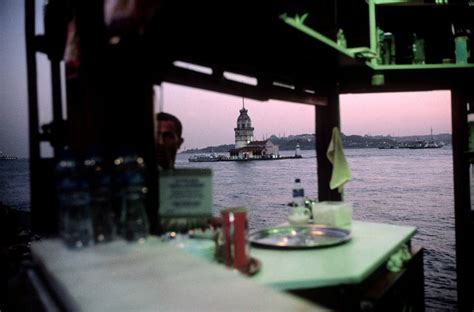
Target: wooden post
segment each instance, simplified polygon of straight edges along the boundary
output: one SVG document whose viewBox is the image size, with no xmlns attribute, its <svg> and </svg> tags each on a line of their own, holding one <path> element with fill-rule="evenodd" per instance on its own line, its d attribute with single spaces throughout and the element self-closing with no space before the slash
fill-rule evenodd
<svg viewBox="0 0 474 312">
<path fill-rule="evenodd" d="M 71 122 L 72 142 L 78 151 L 84 153 L 93 148 L 98 148 L 109 161 L 127 151 L 136 153 L 144 158 L 147 169 L 146 183 L 149 191 L 147 195 L 147 209 L 151 232 L 156 234 L 158 221 L 158 178 L 154 137 L 154 120 L 153 89 L 150 57 L 145 40 L 138 32 L 119 34 L 120 38 L 119 42 L 110 42 L 104 25 L 102 1 L 96 2 L 78 2 L 77 19 L 77 24 L 80 41 L 80 64 L 79 77 L 73 87 L 77 97 L 73 100 L 74 96 L 68 97 L 74 101 L 67 103 L 76 107 L 69 107 Z"/>
<path fill-rule="evenodd" d="M 474 240 L 474 226 L 471 208 L 470 187 L 470 158 L 467 153 L 468 149 L 468 128 L 467 122 L 468 104 L 468 98 L 467 87 L 463 88 L 461 87 L 452 89 L 451 99 L 452 119 L 452 138 L 453 160 L 454 188 L 455 223 L 456 259 L 458 302 L 459 311 L 472 311 L 474 308 L 473 288 L 474 280 L 474 270 L 473 266 L 474 260 L 473 252 Z"/>
<path fill-rule="evenodd" d="M 332 171 L 332 165 L 326 156 L 327 151 L 331 138 L 333 127 L 340 127 L 339 96 L 337 86 L 335 86 L 329 90 L 325 106 L 320 105 L 316 106 L 316 144 L 317 162 L 318 184 L 318 201 L 336 201 L 341 200 L 341 194 L 336 190 L 331 190 L 329 187 Z"/>
<path fill-rule="evenodd" d="M 40 221 L 42 219 L 40 206 L 41 200 L 41 191 L 39 187 L 41 177 L 39 173 L 40 161 L 39 113 L 38 108 L 37 79 L 37 72 L 35 36 L 35 1 L 31 0 L 25 0 L 25 33 L 27 74 L 28 86 L 28 108 L 29 140 L 30 174 L 31 198 L 31 216 L 33 232 L 43 232 L 44 229 Z"/>
</svg>

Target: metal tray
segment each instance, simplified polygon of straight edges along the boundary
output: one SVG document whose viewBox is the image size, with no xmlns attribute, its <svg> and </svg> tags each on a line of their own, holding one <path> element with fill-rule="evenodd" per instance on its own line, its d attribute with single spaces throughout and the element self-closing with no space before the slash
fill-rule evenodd
<svg viewBox="0 0 474 312">
<path fill-rule="evenodd" d="M 296 249 L 326 247 L 341 244 L 351 239 L 351 234 L 349 230 L 333 227 L 329 227 L 318 225 L 309 225 L 291 226 L 285 226 L 269 228 L 254 232 L 249 235 L 249 241 L 256 246 L 273 248 Z"/>
</svg>

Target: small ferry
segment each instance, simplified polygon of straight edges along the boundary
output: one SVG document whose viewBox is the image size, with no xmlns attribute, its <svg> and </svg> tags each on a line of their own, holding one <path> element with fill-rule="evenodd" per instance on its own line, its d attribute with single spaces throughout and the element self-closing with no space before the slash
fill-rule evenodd
<svg viewBox="0 0 474 312">
<path fill-rule="evenodd" d="M 228 156 L 222 155 L 217 155 L 216 153 L 212 153 L 209 155 L 194 155 L 188 158 L 188 161 L 191 162 L 207 162 L 224 161 L 229 159 Z"/>
<path fill-rule="evenodd" d="M 248 161 L 269 160 L 273 160 L 296 159 L 300 159 L 304 157 L 302 155 L 286 156 L 284 156 L 276 155 L 271 157 L 269 156 L 256 157 L 242 158 L 231 158 L 225 155 L 194 155 L 188 158 L 189 163 L 190 162 L 206 162 L 229 161 Z"/>
<path fill-rule="evenodd" d="M 445 145 L 441 142 L 429 141 L 416 141 L 414 144 L 408 145 L 408 148 L 411 149 L 427 149 L 440 148 L 444 146 Z"/>
<path fill-rule="evenodd" d="M 16 156 L 6 155 L 1 151 L 0 152 L 0 161 L 3 160 L 17 160 L 18 158 Z"/>
<path fill-rule="evenodd" d="M 440 148 L 444 146 L 444 143 L 442 142 L 436 142 L 433 137 L 433 131 L 431 128 L 431 140 L 427 141 L 428 140 L 418 140 L 411 144 L 407 144 L 409 145 L 407 147 L 410 149 L 427 149 Z"/>
<path fill-rule="evenodd" d="M 378 149 L 395 149 L 399 147 L 397 145 L 385 143 L 386 144 L 382 144 L 378 145 Z"/>
</svg>

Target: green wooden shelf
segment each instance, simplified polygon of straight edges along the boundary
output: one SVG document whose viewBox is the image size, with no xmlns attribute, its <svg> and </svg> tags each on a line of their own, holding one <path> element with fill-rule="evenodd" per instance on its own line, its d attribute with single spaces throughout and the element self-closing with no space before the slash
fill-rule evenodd
<svg viewBox="0 0 474 312">
<path fill-rule="evenodd" d="M 435 69 L 459 69 L 474 68 L 474 64 L 439 63 L 435 64 L 379 64 L 375 63 L 376 52 L 367 47 L 361 47 L 347 48 L 340 46 L 333 40 L 304 24 L 304 17 L 290 17 L 286 15 L 282 15 L 281 18 L 289 25 L 311 37 L 332 48 L 342 54 L 346 56 L 354 59 L 360 56 L 365 57 L 367 60 L 366 65 L 375 70 L 412 70 Z"/>
<path fill-rule="evenodd" d="M 460 64 L 450 63 L 444 64 L 446 63 L 430 64 L 387 64 L 385 65 L 381 64 L 377 64 L 367 63 L 368 66 L 376 70 L 412 70 L 435 69 L 459 69 L 474 68 L 474 64 Z"/>
<path fill-rule="evenodd" d="M 372 0 L 375 5 L 380 6 L 429 6 L 434 7 L 434 6 L 442 8 L 445 7 L 474 7 L 473 5 L 469 5 L 468 3 L 439 3 L 431 2 L 426 2 L 426 0 Z M 368 3 L 371 0 L 367 0 Z"/>
</svg>

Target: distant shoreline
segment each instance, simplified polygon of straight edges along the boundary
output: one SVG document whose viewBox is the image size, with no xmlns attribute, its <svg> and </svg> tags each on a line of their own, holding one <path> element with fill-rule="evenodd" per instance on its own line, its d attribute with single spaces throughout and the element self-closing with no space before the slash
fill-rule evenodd
<svg viewBox="0 0 474 312">
<path fill-rule="evenodd" d="M 404 143 L 420 141 L 431 141 L 442 142 L 444 146 L 451 145 L 452 139 L 452 135 L 447 133 L 442 134 L 432 135 L 420 135 L 404 136 L 398 137 L 377 135 L 373 136 L 365 135 L 341 135 L 344 149 L 371 148 L 377 148 L 383 145 L 397 145 L 400 143 Z M 280 137 L 272 136 L 268 138 L 273 143 L 279 146 L 279 151 L 294 151 L 298 143 L 300 150 L 315 150 L 315 134 L 302 134 L 300 135 L 293 135 L 286 137 Z M 234 144 L 224 144 L 222 145 L 209 146 L 201 148 L 185 149 L 179 153 L 181 154 L 216 153 L 228 153 L 230 149 L 235 148 Z"/>
</svg>

